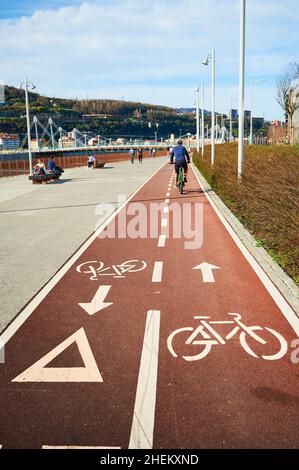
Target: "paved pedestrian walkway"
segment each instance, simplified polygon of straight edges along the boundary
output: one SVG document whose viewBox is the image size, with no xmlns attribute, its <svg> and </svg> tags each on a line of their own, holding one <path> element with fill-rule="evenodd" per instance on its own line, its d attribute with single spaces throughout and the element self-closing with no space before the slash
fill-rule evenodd
<svg viewBox="0 0 299 470">
<path fill-rule="evenodd" d="M 107 164 L 104 169 L 89 170 L 85 167 L 66 169 L 62 179 L 49 184 L 31 185 L 26 175 L 0 179 L 0 221 L 1 233 L 0 256 L 1 260 L 0 271 L 0 295 L 1 299 L 0 312 L 0 332 L 16 314 L 53 275 L 94 230 L 98 217 L 95 212 L 98 203 L 113 202 L 116 208 L 118 194 L 124 194 L 128 197 L 162 165 L 167 161 L 165 157 L 154 159 L 145 159 L 142 165 L 133 165 L 128 161 Z"/>
</svg>

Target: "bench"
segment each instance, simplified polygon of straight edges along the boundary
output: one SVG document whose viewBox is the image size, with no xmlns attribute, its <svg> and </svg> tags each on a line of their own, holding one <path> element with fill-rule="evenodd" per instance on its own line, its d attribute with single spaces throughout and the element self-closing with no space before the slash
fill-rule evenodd
<svg viewBox="0 0 299 470">
<path fill-rule="evenodd" d="M 35 174 L 29 176 L 29 180 L 32 180 L 32 183 L 35 184 L 42 184 L 43 182 L 47 182 L 51 180 L 57 179 L 57 177 L 55 174 L 51 173 L 45 173 L 47 174 L 39 175 Z"/>
</svg>

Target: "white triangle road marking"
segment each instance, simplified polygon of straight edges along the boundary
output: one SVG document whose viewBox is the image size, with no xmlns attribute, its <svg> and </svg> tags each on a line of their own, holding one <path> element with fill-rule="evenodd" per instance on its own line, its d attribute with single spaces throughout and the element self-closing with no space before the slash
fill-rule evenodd
<svg viewBox="0 0 299 470">
<path fill-rule="evenodd" d="M 82 327 L 44 356 L 23 372 L 11 381 L 13 382 L 103 382 L 103 380 L 96 363 L 83 327 Z M 77 344 L 80 353 L 85 366 L 83 367 L 68 367 L 64 368 L 60 367 L 52 367 L 46 368 L 47 363 L 48 364 L 65 350 L 73 343 Z"/>
</svg>

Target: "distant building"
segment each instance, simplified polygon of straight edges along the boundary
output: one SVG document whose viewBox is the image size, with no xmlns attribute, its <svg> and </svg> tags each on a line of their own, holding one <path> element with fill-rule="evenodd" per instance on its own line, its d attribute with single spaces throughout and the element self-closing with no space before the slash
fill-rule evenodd
<svg viewBox="0 0 299 470">
<path fill-rule="evenodd" d="M 238 119 L 238 110 L 236 109 L 232 109 L 228 110 L 228 115 L 227 113 L 228 118 L 230 117 L 230 113 L 231 113 L 231 117 L 233 121 L 234 120 Z"/>
<path fill-rule="evenodd" d="M 251 113 L 251 111 L 247 110 L 245 110 L 244 113 L 244 119 L 250 119 Z"/>
<path fill-rule="evenodd" d="M 0 148 L 5 149 L 16 149 L 20 147 L 20 138 L 18 134 L 12 134 L 4 133 L 0 133 Z"/>
<path fill-rule="evenodd" d="M 286 143 L 288 140 L 288 130 L 287 125 L 286 125 L 281 122 L 277 120 L 274 120 L 270 126 L 268 128 L 268 142 L 271 144 L 277 144 Z"/>
<path fill-rule="evenodd" d="M 291 85 L 295 91 L 291 94 L 293 99 L 297 105 L 297 109 L 295 109 L 292 119 L 292 128 L 291 130 L 290 125 L 291 121 L 288 116 L 289 132 L 289 138 L 292 143 L 292 140 L 294 144 L 299 144 L 299 79 L 297 79 L 292 81 Z M 292 139 L 292 135 L 293 133 L 293 137 Z"/>
<path fill-rule="evenodd" d="M 36 151 L 45 146 L 46 142 L 46 139 L 39 139 L 38 143 L 37 145 L 37 140 L 35 139 L 31 139 L 31 149 L 32 151 Z"/>
<path fill-rule="evenodd" d="M 58 142 L 58 146 L 62 148 L 75 147 L 75 139 L 73 136 L 73 132 L 69 132 L 67 136 L 64 136 L 60 139 L 59 137 Z"/>
</svg>

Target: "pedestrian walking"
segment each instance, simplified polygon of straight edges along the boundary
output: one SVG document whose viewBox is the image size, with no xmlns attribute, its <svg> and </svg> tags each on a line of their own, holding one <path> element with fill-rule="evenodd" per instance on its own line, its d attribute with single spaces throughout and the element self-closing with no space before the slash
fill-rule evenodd
<svg viewBox="0 0 299 470">
<path fill-rule="evenodd" d="M 93 170 L 95 163 L 95 157 L 92 155 L 90 155 L 87 161 L 87 165 L 88 169 L 92 168 Z"/>
<path fill-rule="evenodd" d="M 152 150 L 152 155 L 154 158 L 156 154 L 156 150 L 154 147 Z"/>
<path fill-rule="evenodd" d="M 143 152 L 141 148 L 139 148 L 138 151 L 138 157 L 139 163 L 142 163 L 143 156 Z"/>
<path fill-rule="evenodd" d="M 131 147 L 130 151 L 129 152 L 130 157 L 132 165 L 133 163 L 134 165 L 135 150 Z"/>
</svg>

